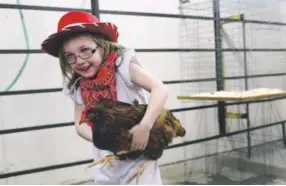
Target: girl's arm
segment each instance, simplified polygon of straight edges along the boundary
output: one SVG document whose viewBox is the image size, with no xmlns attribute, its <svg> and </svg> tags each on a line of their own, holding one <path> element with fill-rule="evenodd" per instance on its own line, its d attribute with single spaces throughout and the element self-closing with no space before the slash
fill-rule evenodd
<svg viewBox="0 0 286 186">
<path fill-rule="evenodd" d="M 168 91 L 166 86 L 158 79 L 149 74 L 148 72 L 135 63 L 131 62 L 129 67 L 131 82 L 143 88 L 149 92 L 150 92 L 150 95 L 147 109 L 145 114 L 140 123 L 140 124 L 145 126 L 150 130 L 160 113 L 164 108 L 168 95 Z"/>
<path fill-rule="evenodd" d="M 75 127 L 78 134 L 80 136 L 84 139 L 90 142 L 92 142 L 92 131 L 90 127 L 85 123 L 82 123 L 80 126 L 79 123 L 80 119 L 82 110 L 83 110 L 83 106 L 79 104 L 75 103 L 75 111 L 74 115 L 75 121 Z"/>
</svg>

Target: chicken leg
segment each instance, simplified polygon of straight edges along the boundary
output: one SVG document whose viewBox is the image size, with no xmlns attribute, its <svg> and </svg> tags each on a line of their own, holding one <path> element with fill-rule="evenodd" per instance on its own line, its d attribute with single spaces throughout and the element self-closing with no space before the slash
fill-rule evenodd
<svg viewBox="0 0 286 186">
<path fill-rule="evenodd" d="M 135 177 L 136 179 L 136 183 L 138 186 L 139 178 L 142 174 L 143 174 L 144 170 L 152 161 L 147 161 L 143 163 L 133 175 L 128 178 L 127 183 L 127 184 L 131 182 Z"/>
<path fill-rule="evenodd" d="M 119 157 L 115 155 L 107 155 L 107 156 L 96 161 L 89 165 L 87 168 L 90 168 L 98 164 L 99 164 L 103 165 L 101 167 L 105 166 L 106 164 L 110 164 L 111 166 L 111 162 L 114 160 L 119 159 Z"/>
</svg>

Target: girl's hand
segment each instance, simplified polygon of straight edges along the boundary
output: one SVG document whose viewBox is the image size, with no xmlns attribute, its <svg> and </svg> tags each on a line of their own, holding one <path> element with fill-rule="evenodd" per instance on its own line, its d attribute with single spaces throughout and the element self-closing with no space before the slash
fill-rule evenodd
<svg viewBox="0 0 286 186">
<path fill-rule="evenodd" d="M 140 124 L 139 124 L 135 126 L 129 131 L 132 135 L 132 140 L 131 151 L 142 150 L 144 150 L 146 147 L 147 146 L 150 132 L 150 128 L 147 127 L 147 126 Z"/>
</svg>

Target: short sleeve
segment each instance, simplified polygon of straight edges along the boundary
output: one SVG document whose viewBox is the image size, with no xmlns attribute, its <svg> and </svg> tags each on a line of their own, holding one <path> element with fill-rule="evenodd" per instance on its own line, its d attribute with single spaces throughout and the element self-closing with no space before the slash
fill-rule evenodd
<svg viewBox="0 0 286 186">
<path fill-rule="evenodd" d="M 118 69 L 117 69 L 119 74 L 128 86 L 134 87 L 135 85 L 132 83 L 130 75 L 129 68 L 131 62 L 134 63 L 138 64 L 141 67 L 143 67 L 141 63 L 139 61 L 136 55 L 136 53 L 134 49 L 133 49 L 128 48 L 124 50 L 123 56 L 117 59 L 116 64 L 118 65 Z"/>
</svg>

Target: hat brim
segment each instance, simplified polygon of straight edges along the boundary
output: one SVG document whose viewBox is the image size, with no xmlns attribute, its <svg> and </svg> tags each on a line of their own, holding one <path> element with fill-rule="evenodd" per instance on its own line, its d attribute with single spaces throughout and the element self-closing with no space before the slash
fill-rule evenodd
<svg viewBox="0 0 286 186">
<path fill-rule="evenodd" d="M 107 23 L 86 24 L 80 24 L 67 27 L 58 32 L 51 35 L 46 39 L 42 42 L 41 46 L 43 51 L 55 57 L 58 57 L 60 48 L 64 39 L 76 33 L 82 33 L 86 32 L 95 34 L 99 34 L 103 36 L 103 38 L 109 41 L 113 42 L 117 42 L 118 37 L 118 33 L 116 25 L 106 22 Z"/>
</svg>

